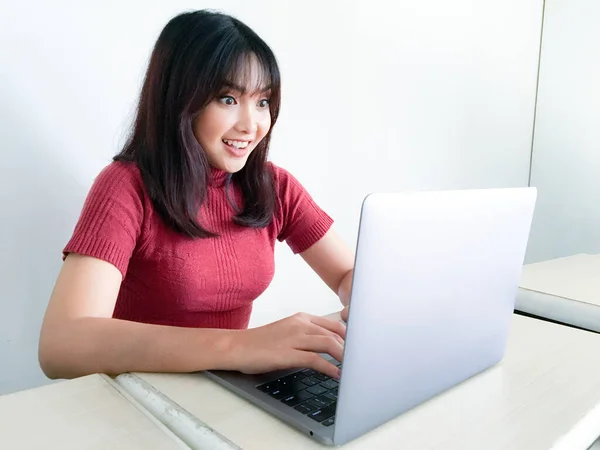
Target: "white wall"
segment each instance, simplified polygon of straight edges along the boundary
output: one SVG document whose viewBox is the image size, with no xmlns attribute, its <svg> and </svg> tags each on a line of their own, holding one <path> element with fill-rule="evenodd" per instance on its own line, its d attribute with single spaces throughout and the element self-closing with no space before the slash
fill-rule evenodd
<svg viewBox="0 0 600 450">
<path fill-rule="evenodd" d="M 0 393 L 48 382 L 37 368 L 36 352 L 39 324 L 61 261 L 60 251 L 70 235 L 91 180 L 119 149 L 130 119 L 149 52 L 159 32 L 170 17 L 187 8 L 215 7 L 236 15 L 256 30 L 273 48 L 280 61 L 284 84 L 282 112 L 273 140 L 272 160 L 292 171 L 336 220 L 339 232 L 354 248 L 361 201 L 369 191 L 388 190 L 526 186 L 528 177 L 542 4 L 542 0 L 368 1 L 218 1 L 39 2 L 2 2 L 0 20 L 0 54 L 4 55 L 0 72 L 2 160 L 0 171 L 0 194 L 2 201 L 0 312 Z M 338 309 L 337 299 L 285 245 L 277 247 L 277 273 L 271 288 L 256 302 L 252 327 L 301 310 L 321 315 Z"/>
<path fill-rule="evenodd" d="M 526 262 L 533 262 L 580 253 L 600 253 L 600 29 L 597 24 L 600 17 L 600 3 L 596 0 L 546 0 L 534 144 L 531 184 L 538 187 L 539 195 Z"/>
</svg>

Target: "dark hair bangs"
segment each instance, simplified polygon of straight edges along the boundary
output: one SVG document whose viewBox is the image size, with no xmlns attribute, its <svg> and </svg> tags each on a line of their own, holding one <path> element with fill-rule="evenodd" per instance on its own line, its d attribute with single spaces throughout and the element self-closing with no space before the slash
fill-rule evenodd
<svg viewBox="0 0 600 450">
<path fill-rule="evenodd" d="M 200 85 L 196 90 L 196 97 L 193 101 L 192 111 L 197 112 L 203 108 L 211 101 L 226 92 L 236 91 L 243 95 L 247 94 L 256 95 L 263 92 L 269 95 L 271 108 L 272 124 L 276 121 L 279 111 L 281 80 L 277 62 L 273 53 L 254 32 L 241 23 L 236 23 L 235 30 L 226 30 L 226 36 L 217 36 L 218 42 L 215 49 L 204 66 L 199 68 L 199 74 Z"/>
</svg>

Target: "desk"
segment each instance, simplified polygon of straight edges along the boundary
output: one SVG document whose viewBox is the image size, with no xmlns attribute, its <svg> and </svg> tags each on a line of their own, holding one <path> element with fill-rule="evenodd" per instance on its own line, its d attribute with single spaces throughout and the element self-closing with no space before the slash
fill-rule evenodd
<svg viewBox="0 0 600 450">
<path fill-rule="evenodd" d="M 515 315 L 512 322 L 506 358 L 500 364 L 387 423 L 368 434 L 342 447 L 349 450 L 400 448 L 404 449 L 475 450 L 487 449 L 534 450 L 586 450 L 600 434 L 600 335 L 577 329 Z M 150 388 L 160 393 L 245 450 L 285 449 L 290 450 L 328 448 L 317 443 L 199 374 L 126 374 L 130 381 L 135 379 L 145 389 Z"/>
<path fill-rule="evenodd" d="M 32 449 L 89 450 L 103 449 L 120 450 L 185 449 L 180 440 L 158 422 L 138 408 L 114 387 L 109 378 L 99 375 L 94 375 L 10 394 L 0 397 L 0 448 L 8 450 Z"/>
<path fill-rule="evenodd" d="M 584 254 L 575 255 L 524 265 L 516 302 L 516 309 L 532 315 L 579 327 L 600 333 L 600 255 Z"/>
</svg>

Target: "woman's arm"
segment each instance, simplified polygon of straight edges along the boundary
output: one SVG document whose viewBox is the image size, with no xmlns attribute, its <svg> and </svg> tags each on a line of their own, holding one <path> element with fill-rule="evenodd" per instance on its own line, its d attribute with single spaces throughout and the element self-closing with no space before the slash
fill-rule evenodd
<svg viewBox="0 0 600 450">
<path fill-rule="evenodd" d="M 108 373 L 115 374 L 127 371 L 174 372 L 185 372 L 225 366 L 233 332 L 226 330 L 202 330 L 145 324 L 111 318 L 121 283 L 121 273 L 112 264 L 92 257 L 70 254 L 65 261 L 51 297 L 42 326 L 39 349 L 39 360 L 43 371 L 49 378 L 71 378 L 93 373 Z"/>
<path fill-rule="evenodd" d="M 309 265 L 320 277 L 338 296 L 341 302 L 346 307 L 349 305 L 352 280 L 354 261 L 354 256 L 349 248 L 337 233 L 331 228 L 323 237 L 308 249 L 300 254 Z"/>
<path fill-rule="evenodd" d="M 42 326 L 39 348 L 39 362 L 44 373 L 51 378 L 73 378 L 93 373 L 117 374 L 130 371 L 149 372 L 188 372 L 212 369 L 237 370 L 252 373 L 295 367 L 309 367 L 332 376 L 338 376 L 338 368 L 318 356 L 316 352 L 329 353 L 340 361 L 345 328 L 334 321 L 303 314 L 293 316 L 263 327 L 247 330 L 200 329 L 153 325 L 113 319 L 112 315 L 121 283 L 121 272 L 112 264 L 92 257 L 70 254 L 64 263 L 51 297 Z"/>
</svg>

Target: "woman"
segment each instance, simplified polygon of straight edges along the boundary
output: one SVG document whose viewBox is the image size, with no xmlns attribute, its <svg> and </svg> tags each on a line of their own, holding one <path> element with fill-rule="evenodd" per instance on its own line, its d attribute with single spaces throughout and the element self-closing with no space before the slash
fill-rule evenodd
<svg viewBox="0 0 600 450">
<path fill-rule="evenodd" d="M 160 34 L 149 63 L 131 136 L 124 148 L 94 181 L 72 236 L 64 250 L 64 262 L 49 303 L 41 331 L 39 357 L 42 369 L 50 378 L 70 378 L 92 373 L 120 373 L 129 371 L 180 372 L 219 369 L 256 373 L 286 368 L 309 367 L 336 378 L 340 369 L 317 354 L 326 352 L 341 361 L 346 328 L 338 321 L 301 313 L 259 328 L 247 329 L 253 300 L 265 290 L 273 278 L 275 240 L 286 241 L 339 296 L 343 306 L 348 304 L 354 256 L 331 229 L 332 221 L 291 174 L 267 161 L 270 136 L 280 106 L 280 75 L 273 52 L 250 28 L 234 18 L 219 13 L 196 11 L 175 16 Z"/>
</svg>

